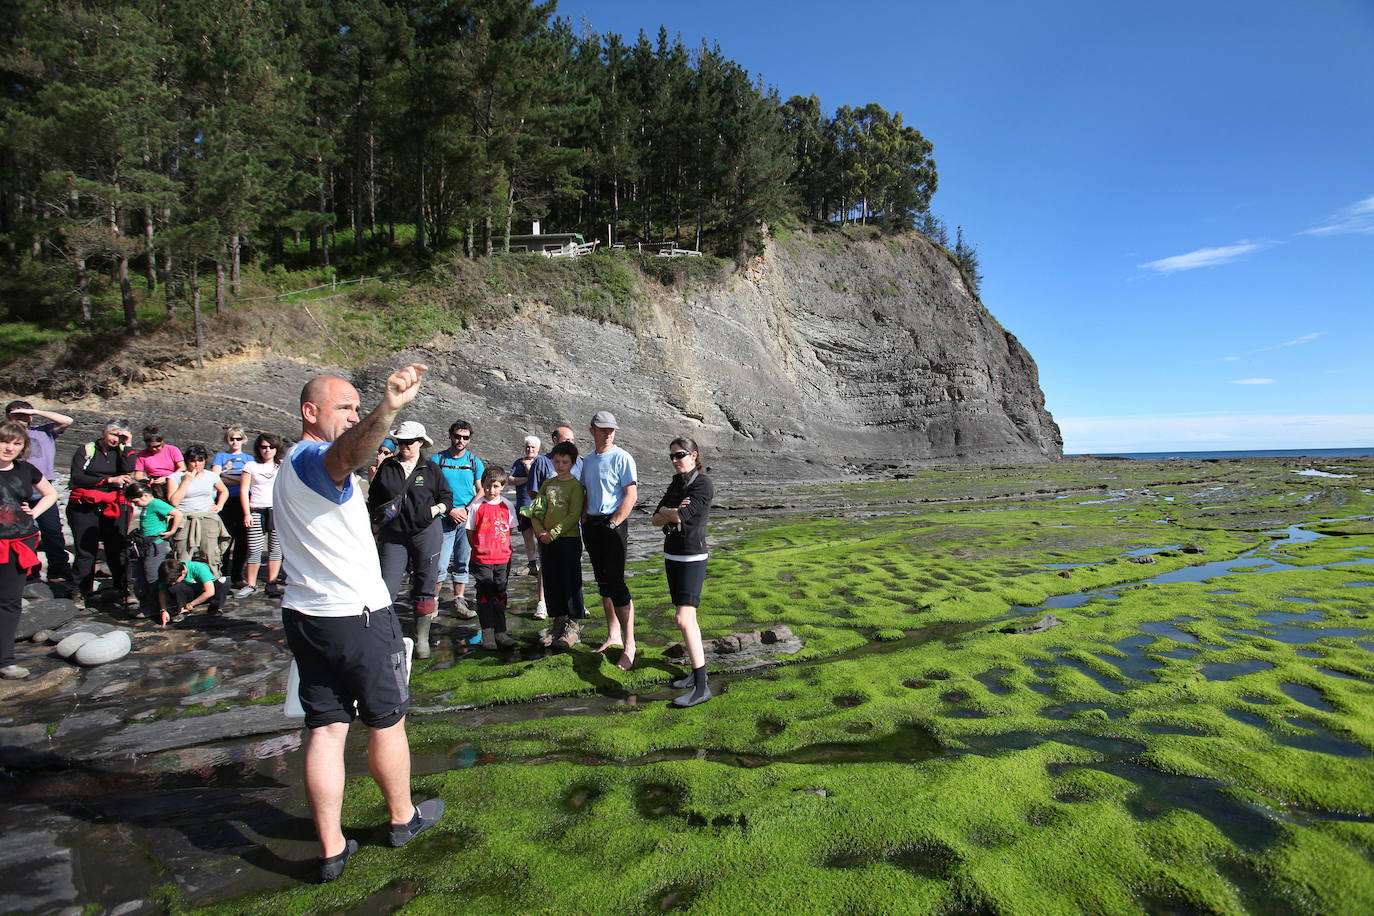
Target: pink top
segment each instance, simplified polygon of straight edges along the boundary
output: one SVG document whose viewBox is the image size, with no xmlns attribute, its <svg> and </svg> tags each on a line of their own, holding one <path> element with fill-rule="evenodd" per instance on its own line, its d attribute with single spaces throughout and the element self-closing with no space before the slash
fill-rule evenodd
<svg viewBox="0 0 1374 916">
<path fill-rule="evenodd" d="M 135 470 L 144 473 L 153 478 L 168 476 L 177 470 L 177 463 L 184 460 L 182 452 L 174 445 L 166 443 L 156 454 L 146 448 L 137 452 Z"/>
</svg>

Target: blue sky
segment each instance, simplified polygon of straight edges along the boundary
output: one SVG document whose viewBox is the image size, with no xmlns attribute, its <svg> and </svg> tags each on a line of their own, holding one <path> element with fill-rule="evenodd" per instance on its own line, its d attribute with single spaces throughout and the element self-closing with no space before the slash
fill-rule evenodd
<svg viewBox="0 0 1374 916">
<path fill-rule="evenodd" d="M 985 304 L 1036 358 L 1049 408 L 1063 428 L 1066 453 L 1187 449 L 1314 448 L 1374 445 L 1374 78 L 1374 0 L 1207 0 L 1146 2 L 967 0 L 963 2 L 740 3 L 717 0 L 657 5 L 622 0 L 560 0 L 558 14 L 602 32 L 655 33 L 661 23 L 692 47 L 705 38 L 784 95 L 816 94 L 826 109 L 873 101 L 898 112 L 934 143 L 941 184 L 932 208 L 952 226 L 961 225 L 983 261 Z"/>
</svg>

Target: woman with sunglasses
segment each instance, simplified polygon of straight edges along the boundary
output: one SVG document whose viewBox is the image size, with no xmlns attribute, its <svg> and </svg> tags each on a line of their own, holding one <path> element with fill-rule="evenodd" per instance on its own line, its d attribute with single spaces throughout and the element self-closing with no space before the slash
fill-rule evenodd
<svg viewBox="0 0 1374 916">
<path fill-rule="evenodd" d="M 245 527 L 240 494 L 241 476 L 244 465 L 253 457 L 244 452 L 245 433 L 242 427 L 230 426 L 224 432 L 225 449 L 215 454 L 211 467 L 212 472 L 219 475 L 228 492 L 228 498 L 220 514 L 222 524 L 231 541 L 226 567 L 222 572 L 229 577 L 232 587 L 236 589 L 243 587 L 243 576 L 247 553 L 247 531 Z"/>
<path fill-rule="evenodd" d="M 706 573 L 707 563 L 706 524 L 713 497 L 713 485 L 700 466 L 699 448 L 692 438 L 678 437 L 668 445 L 669 457 L 675 474 L 651 519 L 651 524 L 661 526 L 665 534 L 664 559 L 669 591 L 692 670 L 672 683 L 672 687 L 689 691 L 671 701 L 677 707 L 690 707 L 709 700 L 712 696 L 707 679 L 702 641 L 696 614 Z"/>
<path fill-rule="evenodd" d="M 452 495 L 443 473 L 423 456 L 423 448 L 434 445 L 423 425 L 415 421 L 405 421 L 389 434 L 396 444 L 396 453 L 381 462 L 368 490 L 367 503 L 377 541 L 382 575 L 394 603 L 399 596 L 403 576 L 409 562 L 411 603 L 415 619 L 415 653 L 418 658 L 430 657 L 430 628 L 437 609 L 437 585 L 443 530 L 440 520 L 452 507 Z"/>
<path fill-rule="evenodd" d="M 255 440 L 253 458 L 242 467 L 240 502 L 243 520 L 247 533 L 247 558 L 245 564 L 244 586 L 234 593 L 237 598 L 247 597 L 255 592 L 257 575 L 261 563 L 265 540 L 267 548 L 267 575 L 266 596 L 271 599 L 280 597 L 281 591 L 276 582 L 282 559 L 281 548 L 272 518 L 273 487 L 282 459 L 281 438 L 273 434 L 261 433 Z"/>
<path fill-rule="evenodd" d="M 219 516 L 228 499 L 228 492 L 218 475 L 207 469 L 208 453 L 205 447 L 197 444 L 188 447 L 183 454 L 188 468 L 185 473 L 171 475 L 171 493 L 168 502 L 183 512 L 184 524 L 177 530 L 173 556 L 180 560 L 192 560 L 192 553 L 200 553 L 199 560 L 210 567 L 217 578 L 220 574 L 221 556 L 221 542 L 224 535 Z"/>
</svg>

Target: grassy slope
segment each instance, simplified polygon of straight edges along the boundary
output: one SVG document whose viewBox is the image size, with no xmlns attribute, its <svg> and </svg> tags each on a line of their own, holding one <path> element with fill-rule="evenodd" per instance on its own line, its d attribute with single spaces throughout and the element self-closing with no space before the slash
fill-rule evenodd
<svg viewBox="0 0 1374 916">
<path fill-rule="evenodd" d="M 815 515 L 745 522 L 714 554 L 702 617 L 708 636 L 783 620 L 808 639 L 804 660 L 733 681 L 711 704 L 683 712 L 652 702 L 613 716 L 570 716 L 468 729 L 431 716 L 411 722 L 417 752 L 452 757 L 454 769 L 416 779 L 418 792 L 442 794 L 451 812 L 435 831 L 400 852 L 366 845 L 340 883 L 248 896 L 213 911 L 277 914 L 408 903 L 407 912 L 498 912 L 909 913 L 1368 912 L 1374 909 L 1373 637 L 1321 637 L 1323 627 L 1373 628 L 1369 566 L 1318 567 L 1374 555 L 1374 538 L 1362 532 L 1282 548 L 1293 570 L 1133 588 L 1057 613 L 1065 625 L 1030 637 L 996 633 L 992 621 L 1058 592 L 1136 581 L 1189 563 L 1226 558 L 1267 539 L 1260 527 L 1370 513 L 1374 463 L 1358 463 L 1355 481 L 1302 479 L 1280 464 L 1176 467 L 1068 462 L 1038 469 L 934 471 L 915 480 L 815 488 Z M 461 701 L 514 700 L 617 683 L 642 691 L 668 676 L 651 649 L 644 669 L 627 676 L 588 652 L 511 665 L 494 656 L 464 660 L 445 671 L 417 668 L 416 691 Z M 650 646 L 672 636 L 660 571 L 646 563 L 634 585 Z M 1082 505 L 1096 495 L 995 499 L 1001 493 L 1086 486 L 1105 474 L 1130 494 L 1119 503 Z M 385 816 L 375 786 L 361 779 L 350 786 L 345 823 L 365 835 Z M 1172 622 L 1175 629 L 1142 642 L 1153 672 L 1130 679 L 1116 663 L 1144 622 Z M 1309 643 L 1277 640 L 1256 614 L 1314 610 Z M 947 640 L 872 642 L 879 630 L 910 632 L 939 622 L 971 626 Z M 1205 545 L 1203 558 L 1166 550 L 1152 566 L 1122 561 L 1127 548 L 1165 548 L 1182 542 Z M 1202 665 L 1249 660 L 1273 666 L 1229 680 L 1207 680 Z M 1323 711 L 1294 698 L 1292 684 L 1315 689 Z M 1359 813 L 1364 822 L 1311 817 L 1309 811 Z M 1063 579 L 1045 563 L 1087 563 Z M 1339 756 L 1297 747 L 1324 739 Z M 921 506 L 901 502 L 934 498 L 974 500 Z"/>
</svg>

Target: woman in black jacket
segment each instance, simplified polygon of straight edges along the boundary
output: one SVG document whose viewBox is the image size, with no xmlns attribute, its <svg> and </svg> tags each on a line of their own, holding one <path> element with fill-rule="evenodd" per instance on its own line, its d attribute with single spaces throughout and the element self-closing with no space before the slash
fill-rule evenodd
<svg viewBox="0 0 1374 916">
<path fill-rule="evenodd" d="M 679 436 L 668 445 L 669 458 L 676 472 L 650 523 L 661 526 L 665 534 L 664 560 L 670 595 L 676 610 L 676 622 L 681 631 L 692 671 L 671 684 L 676 688 L 687 688 L 688 692 L 672 700 L 674 706 L 687 707 L 707 701 L 712 697 L 707 680 L 702 640 L 696 614 L 706 573 L 707 562 L 706 525 L 713 496 L 713 485 L 701 468 L 699 450 L 694 440 Z"/>
<path fill-rule="evenodd" d="M 112 584 L 119 602 L 126 605 L 131 603 L 125 560 L 130 513 L 122 491 L 124 485 L 134 480 L 136 454 L 128 444 L 130 435 L 127 425 L 113 420 L 105 426 L 99 439 L 76 450 L 72 458 L 67 516 L 72 531 L 75 559 L 72 572 L 84 604 L 92 604 L 95 597 L 94 574 L 99 548 L 103 544 Z"/>
<path fill-rule="evenodd" d="M 429 634 L 433 616 L 437 610 L 436 589 L 439 553 L 442 545 L 442 529 L 439 520 L 452 506 L 452 494 L 441 472 L 423 457 L 421 448 L 434 445 L 421 423 L 407 420 L 389 434 L 396 443 L 397 452 L 380 463 L 369 489 L 367 502 L 377 540 L 382 574 L 394 601 L 398 598 L 402 578 L 409 562 L 411 570 L 411 596 L 415 622 L 415 649 L 417 657 L 426 658 L 430 655 Z"/>
</svg>

